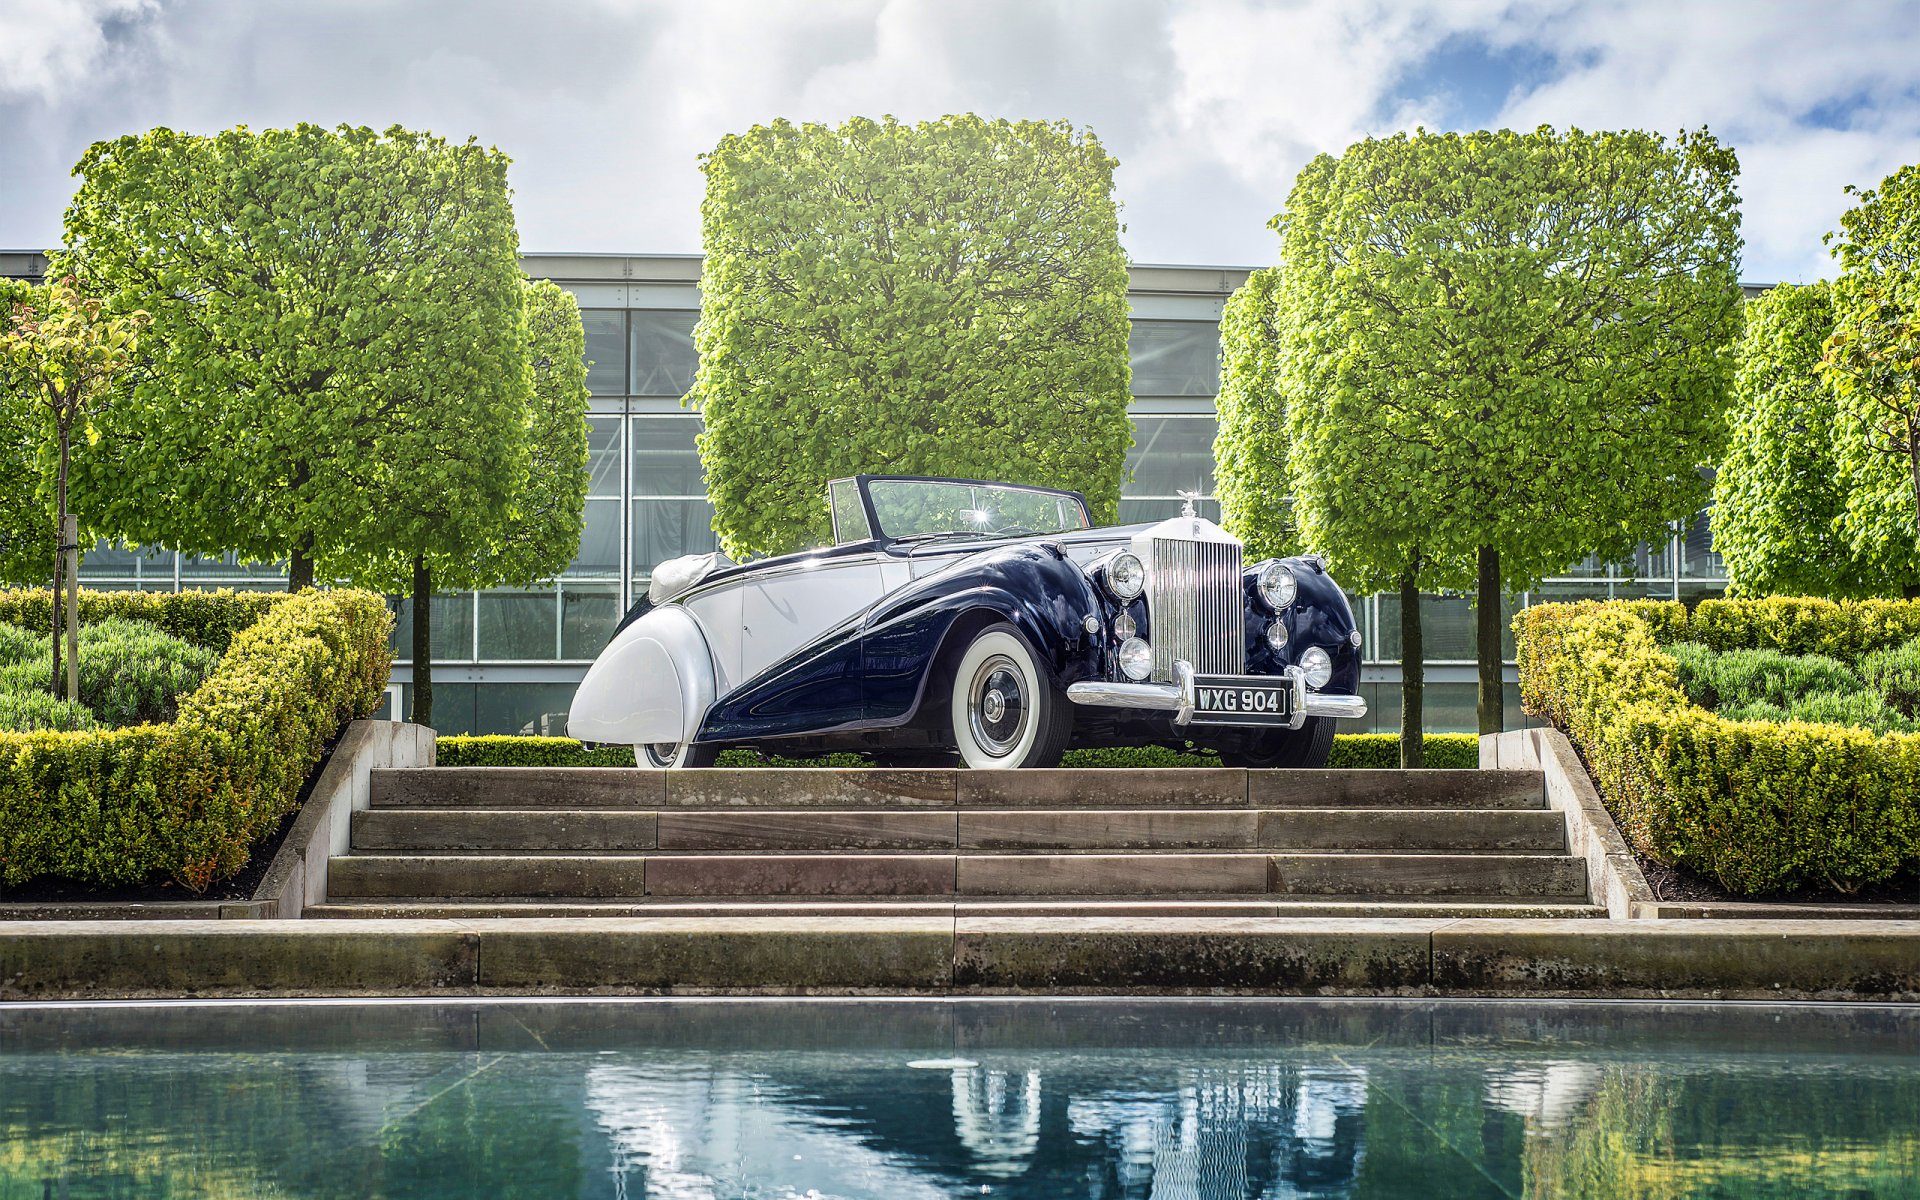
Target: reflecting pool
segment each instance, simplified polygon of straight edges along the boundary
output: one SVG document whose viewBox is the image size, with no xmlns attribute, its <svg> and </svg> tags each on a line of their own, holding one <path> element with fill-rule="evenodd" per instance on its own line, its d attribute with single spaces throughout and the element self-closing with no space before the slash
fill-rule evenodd
<svg viewBox="0 0 1920 1200">
<path fill-rule="evenodd" d="M 221 1197 L 935 1198 L 1490 1197 L 1920 1197 L 1920 1008 L 1755 1005 L 1253 1000 L 1029 1001 L 676 1001 L 0 1006 L 0 1200 Z"/>
</svg>

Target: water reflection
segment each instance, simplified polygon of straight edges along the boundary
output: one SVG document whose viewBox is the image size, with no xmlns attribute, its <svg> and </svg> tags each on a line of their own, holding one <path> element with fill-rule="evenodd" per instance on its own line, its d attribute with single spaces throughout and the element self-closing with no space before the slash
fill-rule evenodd
<svg viewBox="0 0 1920 1200">
<path fill-rule="evenodd" d="M 643 1197 L 697 1200 L 755 1197 L 930 1198 L 960 1196 L 1164 1200 L 1219 1197 L 1920 1196 L 1920 1010 L 1826 1008 L 1150 1002 L 1115 1004 L 667 1004 L 0 1010 L 0 1197 Z"/>
</svg>

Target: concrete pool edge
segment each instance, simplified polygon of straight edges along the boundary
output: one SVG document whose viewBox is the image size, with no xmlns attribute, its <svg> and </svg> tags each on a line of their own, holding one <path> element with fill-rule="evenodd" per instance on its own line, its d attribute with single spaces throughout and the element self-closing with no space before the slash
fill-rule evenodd
<svg viewBox="0 0 1920 1200">
<path fill-rule="evenodd" d="M 1920 1001 L 1920 921 L 1744 921 L 1612 922 L 1530 919 L 1016 918 L 845 918 L 364 920 L 347 923 L 192 921 L 12 922 L 0 928 L 0 1001 L 214 997 L 577 995 L 1267 995 Z"/>
</svg>

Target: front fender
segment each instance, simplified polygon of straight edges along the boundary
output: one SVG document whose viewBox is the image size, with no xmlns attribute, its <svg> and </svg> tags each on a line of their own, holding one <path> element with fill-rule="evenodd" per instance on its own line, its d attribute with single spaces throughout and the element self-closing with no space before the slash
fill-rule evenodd
<svg viewBox="0 0 1920 1200">
<path fill-rule="evenodd" d="M 1041 666 L 1058 688 L 1100 675 L 1102 649 L 1098 636 L 1085 632 L 1085 617 L 1102 613 L 1100 602 L 1084 572 L 1061 553 L 1047 544 L 1026 544 L 967 559 L 954 569 L 929 576 L 889 596 L 869 614 L 863 636 L 868 718 L 877 724 L 897 724 L 915 717 L 931 688 L 945 684 L 930 677 L 956 623 L 989 616 L 1015 626 L 1037 651 Z"/>
<path fill-rule="evenodd" d="M 681 606 L 671 604 L 649 609 L 625 626 L 600 654 L 577 689 L 569 712 L 568 735 L 579 740 L 633 745 L 692 741 L 716 695 L 715 674 L 709 646 L 694 617 Z"/>
</svg>

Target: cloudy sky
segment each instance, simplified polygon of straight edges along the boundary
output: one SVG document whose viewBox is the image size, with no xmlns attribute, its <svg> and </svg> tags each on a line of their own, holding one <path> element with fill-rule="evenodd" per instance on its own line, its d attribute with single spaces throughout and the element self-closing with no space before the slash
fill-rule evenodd
<svg viewBox="0 0 1920 1200">
<path fill-rule="evenodd" d="M 836 122 L 856 113 L 921 119 L 958 111 L 1069 120 L 1094 130 L 1118 159 L 1126 247 L 1136 261 L 1258 265 L 1273 261 L 1276 241 L 1265 227 L 1306 159 L 1368 135 L 1415 127 L 1709 128 L 1741 154 L 1748 281 L 1803 280 L 1831 273 L 1821 239 L 1846 206 L 1845 183 L 1869 184 L 1920 156 L 1920 23 L 1910 0 L 544 0 L 0 0 L 0 248 L 38 248 L 57 243 L 71 166 L 90 141 L 159 125 L 194 131 L 300 122 L 403 124 L 495 144 L 511 155 L 523 245 L 530 250 L 677 252 L 698 250 L 699 155 L 722 134 L 777 117 Z"/>
</svg>

